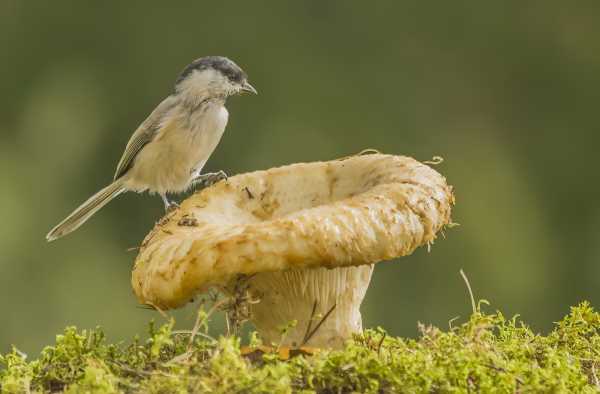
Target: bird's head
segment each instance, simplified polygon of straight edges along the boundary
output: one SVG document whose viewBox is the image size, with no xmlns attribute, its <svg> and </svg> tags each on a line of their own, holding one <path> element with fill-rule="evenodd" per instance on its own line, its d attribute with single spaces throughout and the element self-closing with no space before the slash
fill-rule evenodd
<svg viewBox="0 0 600 394">
<path fill-rule="evenodd" d="M 229 96 L 246 92 L 257 94 L 256 89 L 248 82 L 246 73 L 236 64 L 228 58 L 219 56 L 208 56 L 197 59 L 183 69 L 175 84 L 175 89 L 177 93 L 189 95 L 192 97 L 216 97 L 225 98 Z"/>
</svg>

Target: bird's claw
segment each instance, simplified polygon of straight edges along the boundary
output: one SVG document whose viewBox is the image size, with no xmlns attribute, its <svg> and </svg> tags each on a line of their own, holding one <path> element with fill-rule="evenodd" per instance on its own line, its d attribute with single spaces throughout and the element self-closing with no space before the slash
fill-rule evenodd
<svg viewBox="0 0 600 394">
<path fill-rule="evenodd" d="M 222 180 L 227 180 L 228 178 L 227 174 L 221 170 L 217 172 L 204 174 L 200 175 L 193 180 L 193 183 L 195 186 L 198 185 L 203 189 L 209 187 L 218 182 Z"/>
<path fill-rule="evenodd" d="M 165 206 L 166 212 L 166 213 L 170 213 L 176 210 L 180 207 L 178 203 L 174 201 L 170 201 L 169 200 L 168 205 Z"/>
<path fill-rule="evenodd" d="M 218 182 L 222 180 L 226 180 L 228 179 L 228 175 L 222 170 L 217 171 L 219 172 L 214 173 L 214 179 L 215 179 L 214 183 Z"/>
<path fill-rule="evenodd" d="M 162 194 L 160 195 L 163 201 L 165 208 L 166 213 L 170 213 L 179 208 L 179 206 L 176 202 L 172 201 L 171 201 L 167 198 L 166 194 Z"/>
</svg>

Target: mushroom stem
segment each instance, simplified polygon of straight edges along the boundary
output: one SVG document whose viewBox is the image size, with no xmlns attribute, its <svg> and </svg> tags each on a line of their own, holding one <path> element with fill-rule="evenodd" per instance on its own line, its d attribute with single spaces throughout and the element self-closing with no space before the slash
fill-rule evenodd
<svg viewBox="0 0 600 394">
<path fill-rule="evenodd" d="M 292 347 L 307 346 L 331 348 L 340 348 L 351 335 L 362 331 L 362 319 L 359 309 L 370 282 L 373 265 L 329 269 L 323 268 L 264 273 L 256 275 L 249 281 L 249 291 L 261 301 L 251 306 L 251 320 L 265 343 Z M 281 328 L 294 320 L 298 323 L 283 336 Z"/>
</svg>

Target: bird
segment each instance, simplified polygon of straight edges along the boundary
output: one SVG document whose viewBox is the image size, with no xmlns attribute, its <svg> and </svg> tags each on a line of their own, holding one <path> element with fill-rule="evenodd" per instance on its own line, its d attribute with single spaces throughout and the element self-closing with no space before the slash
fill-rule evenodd
<svg viewBox="0 0 600 394">
<path fill-rule="evenodd" d="M 178 205 L 167 198 L 167 194 L 183 192 L 197 185 L 208 186 L 227 177 L 223 171 L 202 174 L 201 170 L 217 146 L 225 130 L 229 115 L 225 105 L 228 97 L 243 93 L 257 94 L 257 90 L 249 83 L 247 74 L 233 61 L 223 56 L 206 56 L 195 60 L 184 68 L 175 81 L 173 92 L 158 105 L 133 133 L 117 166 L 112 182 L 88 199 L 49 232 L 46 237 L 48 242 L 54 241 L 76 230 L 98 211 L 116 197 L 127 191 L 156 193 L 161 196 L 167 212 Z"/>
</svg>

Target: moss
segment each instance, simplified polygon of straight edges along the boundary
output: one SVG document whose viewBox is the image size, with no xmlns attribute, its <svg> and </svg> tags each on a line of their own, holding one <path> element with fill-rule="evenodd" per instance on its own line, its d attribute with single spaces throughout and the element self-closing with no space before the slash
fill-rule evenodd
<svg viewBox="0 0 600 394">
<path fill-rule="evenodd" d="M 212 339 L 206 335 L 206 313 L 193 332 L 173 332 L 173 320 L 157 328 L 151 325 L 148 340 L 142 341 L 136 338 L 129 346 L 108 344 L 101 330 L 79 331 L 70 326 L 57 338 L 56 344 L 45 348 L 37 360 L 29 361 L 16 349 L 0 358 L 0 391 L 8 393 L 64 391 L 68 393 L 176 393 L 199 392 L 224 393 L 341 393 L 432 392 L 436 393 L 499 392 L 596 392 L 600 388 L 597 372 L 600 368 L 600 315 L 586 302 L 576 307 L 546 336 L 535 334 L 517 318 L 507 319 L 499 312 L 491 314 L 476 312 L 465 322 L 446 331 L 430 326 L 419 325 L 420 335 L 415 339 L 389 337 L 383 329 L 369 330 L 352 340 L 341 351 L 299 352 L 299 356 L 282 358 L 279 353 L 250 352 L 240 346 L 240 338 L 234 336 Z M 251 344 L 259 346 L 254 336 Z"/>
</svg>

